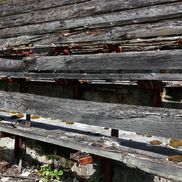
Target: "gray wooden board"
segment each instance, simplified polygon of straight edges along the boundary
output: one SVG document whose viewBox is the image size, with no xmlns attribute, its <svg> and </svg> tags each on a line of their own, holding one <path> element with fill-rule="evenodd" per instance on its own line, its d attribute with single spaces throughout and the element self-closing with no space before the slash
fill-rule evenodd
<svg viewBox="0 0 182 182">
<path fill-rule="evenodd" d="M 57 119 L 61 119 L 91 125 L 107 127 L 109 128 L 125 130 L 140 133 L 145 133 L 158 136 L 163 136 L 169 138 L 182 138 L 182 110 L 169 109 L 148 107 L 136 106 L 117 104 L 103 103 L 86 101 L 66 99 L 57 98 L 41 96 L 29 94 L 10 93 L 6 92 L 0 92 L 0 108 L 3 108 L 7 110 L 20 112 L 34 114 L 38 114 L 38 115 Z"/>
<path fill-rule="evenodd" d="M 94 54 L 77 55 L 63 56 L 56 56 L 30 57 L 23 60 L 16 60 L 10 59 L 0 58 L 0 71 L 22 71 L 22 70 L 30 72 L 54 72 L 52 73 L 61 72 L 68 72 L 75 73 L 73 72 L 92 73 L 120 73 L 120 71 L 124 71 L 124 73 L 143 73 L 143 71 L 150 73 L 157 73 L 164 72 L 168 73 L 172 71 L 174 73 L 181 73 L 182 67 L 182 52 L 179 50 L 175 50 L 171 51 L 152 51 L 134 52 L 116 53 Z"/>
<path fill-rule="evenodd" d="M 182 81 L 182 75 L 180 74 L 170 74 L 150 73 L 135 73 L 111 74 L 97 74 L 77 73 L 37 73 L 19 72 L 0 72 L 0 78 L 6 78 L 4 77 L 13 78 L 24 78 L 30 80 L 49 80 L 68 79 L 88 80 L 119 80 L 127 81 L 149 80 L 172 81 Z"/>
<path fill-rule="evenodd" d="M 20 18 L 16 18 L 16 22 L 13 15 L 13 20 L 11 23 L 11 19 L 7 17 L 7 19 L 4 23 L 4 27 L 6 23 L 7 25 L 15 27 L 11 27 L 3 28 L 3 24 L 3 20 L 1 20 L 1 27 L 4 29 L 0 29 L 0 37 L 6 38 L 7 37 L 13 37 L 21 35 L 29 35 L 42 34 L 54 32 L 59 32 L 65 30 L 83 29 L 103 27 L 109 27 L 125 25 L 130 24 L 135 24 L 145 22 L 155 22 L 161 20 L 169 19 L 174 18 L 180 18 L 182 14 L 182 2 L 176 2 L 167 4 L 157 5 L 149 7 L 145 7 L 134 9 L 124 11 L 120 11 L 103 14 L 91 16 L 86 16 L 75 18 L 67 18 L 63 17 L 63 21 L 59 19 L 60 15 L 59 13 L 61 12 L 61 16 L 65 14 L 60 11 L 58 9 L 58 18 L 55 18 L 55 20 L 49 21 L 49 17 L 47 17 L 49 14 L 51 19 L 57 15 L 53 16 L 54 11 L 51 13 L 47 13 L 47 16 L 43 13 L 38 13 L 39 16 L 35 15 L 35 17 L 29 16 L 24 20 L 24 16 L 20 16 Z M 19 27 L 17 24 L 20 20 L 25 21 L 25 25 Z M 34 24 L 31 24 L 31 17 L 34 19 L 41 19 L 38 22 L 35 20 Z M 70 13 L 74 13 L 73 9 Z M 42 16 L 42 19 L 39 17 Z"/>
<path fill-rule="evenodd" d="M 159 22 L 152 23 L 136 24 L 122 26 L 118 26 L 106 28 L 100 28 L 93 30 L 75 31 L 74 33 L 70 33 L 68 32 L 67 34 L 63 33 L 61 35 L 60 40 L 57 41 L 57 43 L 63 43 L 88 42 L 100 42 L 106 43 L 110 41 L 116 41 L 118 42 L 124 40 L 136 39 L 140 38 L 144 38 L 143 42 L 144 41 L 148 38 L 154 37 L 153 42 L 154 42 L 161 38 L 162 37 L 169 36 L 170 39 L 171 37 L 176 35 L 180 35 L 182 34 L 182 30 L 181 23 L 182 25 L 181 19 L 175 19 L 171 20 L 167 20 Z"/>
<path fill-rule="evenodd" d="M 5 1 L 1 3 L 0 8 L 0 17 L 6 16 L 19 14 L 32 11 L 37 11 L 37 10 L 53 8 L 55 7 L 68 5 L 76 3 L 79 3 L 87 1 L 88 0 L 61 0 L 63 1 L 57 0 L 25 0 L 27 1 L 21 0 L 8 0 L 10 1 Z M 176 1 L 170 0 L 167 1 L 171 2 L 169 1 L 174 2 Z M 165 2 L 165 0 L 161 0 L 164 2 Z"/>
<path fill-rule="evenodd" d="M 29 7 L 32 6 L 32 8 L 27 13 L 12 15 L 13 16 L 0 17 L 0 25 L 1 29 L 3 28 L 31 24 L 54 21 L 59 20 L 69 19 L 79 17 L 91 16 L 106 13 L 122 10 L 122 12 L 117 14 L 119 15 L 122 14 L 121 18 L 127 19 L 131 19 L 138 18 L 139 14 L 138 12 L 140 11 L 140 15 L 145 12 L 148 11 L 147 15 L 148 17 L 150 11 L 147 10 L 151 8 L 151 12 L 155 11 L 156 12 L 152 15 L 157 14 L 159 10 L 154 7 L 154 11 L 151 5 L 160 4 L 162 3 L 162 5 L 156 5 L 160 7 L 165 15 L 165 7 L 169 6 L 171 11 L 170 10 L 170 14 L 176 10 L 175 14 L 177 14 L 181 4 L 180 2 L 174 3 L 176 7 L 174 10 L 173 6 L 173 3 L 171 3 L 163 5 L 166 1 L 165 0 L 161 1 L 154 0 L 150 1 L 147 1 L 141 0 L 137 2 L 135 1 L 113 0 L 115 1 L 103 0 L 105 1 L 101 0 L 100 1 L 96 0 L 90 0 L 92 1 L 88 1 L 80 3 L 79 3 L 72 1 L 69 3 L 64 1 L 59 4 L 64 6 L 56 6 L 52 3 L 48 2 L 44 2 L 44 5 L 50 6 L 53 4 L 53 8 L 43 8 L 42 5 L 43 3 L 41 2 L 37 4 L 32 3 Z M 128 9 L 132 9 L 128 12 L 130 16 L 129 17 L 127 13 Z M 14 11 L 16 12 L 18 11 L 18 7 L 16 5 L 17 9 Z M 138 10 L 140 7 L 144 8 L 142 10 Z M 40 9 L 41 10 L 33 11 L 36 9 Z M 8 7 L 4 10 L 8 11 Z M 63 5 L 67 3 L 70 5 Z M 126 13 L 123 11 L 127 9 Z M 135 11 L 133 9 L 135 9 L 136 13 L 132 13 Z M 46 4 L 50 3 L 50 5 Z M 20 8 L 23 9 L 24 11 L 24 8 Z M 22 6 L 22 4 L 19 5 Z M 6 12 L 3 13 L 6 14 Z M 163 15 L 161 12 L 160 13 Z"/>
<path fill-rule="evenodd" d="M 175 73 L 179 73 L 182 68 L 182 52 L 179 50 L 175 50 L 171 51 L 154 51 L 142 52 L 114 53 L 96 54 L 80 55 L 66 56 L 40 57 L 36 57 L 31 60 L 31 58 L 26 61 L 30 61 L 30 65 L 27 69 L 29 72 L 34 71 L 32 72 L 39 71 L 54 71 L 52 72 L 67 71 L 73 72 L 75 71 L 90 72 L 94 71 L 101 72 L 108 71 L 112 73 L 116 71 L 125 71 L 129 72 L 132 70 L 136 72 L 140 70 L 152 70 L 149 72 L 159 72 L 159 74 L 161 70 L 166 70 L 167 73 L 171 70 L 175 70 Z"/>
<path fill-rule="evenodd" d="M 53 144 L 73 149 L 78 150 L 89 153 L 112 159 L 118 161 L 122 162 L 128 166 L 131 167 L 137 168 L 149 173 L 158 175 L 167 178 L 175 180 L 182 180 L 182 166 L 180 163 L 176 163 L 167 161 L 167 156 L 135 149 L 127 147 L 121 145 L 117 145 L 107 146 L 103 141 L 109 141 L 112 143 L 117 143 L 116 139 L 114 139 L 107 137 L 93 137 L 76 133 L 67 132 L 59 130 L 48 130 L 40 128 L 30 127 L 32 128 L 21 128 L 23 127 L 14 128 L 10 125 L 1 123 L 0 126 L 0 131 L 20 136 Z"/>
<path fill-rule="evenodd" d="M 144 42 L 141 50 L 145 50 L 145 46 L 155 45 L 156 42 L 160 42 L 160 44 L 157 44 L 155 48 L 158 49 L 162 46 L 172 45 L 179 45 L 178 40 L 182 39 L 178 35 L 182 35 L 182 29 L 181 25 L 182 23 L 180 19 L 176 19 L 174 20 L 169 20 L 156 23 L 150 23 L 131 25 L 123 26 L 108 28 L 104 28 L 92 30 L 76 31 L 72 33 L 66 32 L 68 33 L 62 33 L 60 34 L 56 33 L 40 35 L 31 35 L 27 36 L 25 35 L 17 37 L 8 38 L 0 39 L 0 50 L 3 51 L 12 47 L 24 45 L 32 44 L 36 47 L 46 47 L 59 46 L 57 47 L 65 46 L 69 46 L 71 50 L 71 47 L 77 46 L 79 50 L 82 47 L 88 47 L 88 49 L 93 49 L 94 45 L 98 44 L 102 45 L 103 48 L 105 44 L 121 44 L 125 52 L 125 48 L 127 45 L 134 49 L 137 45 L 140 46 Z M 151 37 L 155 37 L 152 40 Z M 165 41 L 168 39 L 168 42 Z"/>
<path fill-rule="evenodd" d="M 30 80 L 46 80 L 48 81 L 62 79 L 69 79 L 88 80 L 117 80 L 130 81 L 147 80 L 156 81 L 154 80 L 165 81 L 181 81 L 182 79 L 182 78 L 181 74 L 167 74 L 147 73 L 142 73 L 116 74 L 97 74 L 73 73 L 51 73 L 53 74 L 47 73 L 36 73 L 18 72 L 0 72 L 0 78 L 7 78 L 5 77 L 12 78 L 24 78 Z"/>
<path fill-rule="evenodd" d="M 26 1 L 18 0 L 11 1 L 13 0 L 10 1 L 6 1 L 3 3 L 1 3 L 0 10 L 0 17 L 12 15 L 19 14 L 27 13 L 31 11 L 35 11 L 49 9 L 53 9 L 59 7 L 63 8 L 62 7 L 66 6 L 65 10 L 66 9 L 71 8 L 74 4 L 75 8 L 75 9 L 79 9 L 83 15 L 81 16 L 85 15 L 84 13 L 92 11 L 95 13 L 101 12 L 99 13 L 106 12 L 120 10 L 127 9 L 131 9 L 135 8 L 148 6 L 160 4 L 176 2 L 181 1 L 179 0 L 147 0 L 149 1 L 141 0 L 134 1 L 130 0 L 129 1 L 121 0 L 113 0 L 112 3 L 108 0 L 102 0 L 98 1 L 92 0 L 63 0 L 61 1 L 57 0 L 51 1 L 53 0 L 39 0 L 41 1 L 29 0 Z M 86 8 L 83 12 L 82 6 L 84 5 L 85 7 L 90 6 L 91 3 L 92 7 L 90 8 Z M 80 6 L 82 7 L 77 7 Z M 78 15 L 81 13 L 77 14 Z"/>
</svg>

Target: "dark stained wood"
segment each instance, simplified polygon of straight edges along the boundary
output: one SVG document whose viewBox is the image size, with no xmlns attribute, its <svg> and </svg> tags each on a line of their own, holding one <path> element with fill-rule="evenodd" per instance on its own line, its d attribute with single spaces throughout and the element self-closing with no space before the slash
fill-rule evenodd
<svg viewBox="0 0 182 182">
<path fill-rule="evenodd" d="M 132 149 L 132 148 L 120 145 L 111 147 L 104 144 L 102 141 L 109 141 L 115 143 L 118 141 L 111 138 L 105 137 L 94 137 L 90 135 L 75 135 L 75 133 L 68 132 L 61 130 L 45 130 L 47 129 L 33 127 L 29 128 L 21 128 L 23 127 L 14 128 L 10 125 L 5 124 L 1 123 L 0 126 L 0 131 L 2 131 L 20 136 L 53 144 L 73 149 L 78 150 L 99 156 L 104 157 L 118 161 L 122 162 L 128 166 L 140 169 L 146 172 L 157 175 L 167 178 L 175 180 L 181 180 L 182 176 L 182 167 L 180 163 L 170 162 L 166 160 L 168 156 L 145 151 L 136 149 Z"/>
<path fill-rule="evenodd" d="M 0 92 L 0 108 L 3 108 L 7 110 L 40 115 L 42 116 L 71 121 L 92 125 L 101 126 L 115 129 L 119 129 L 138 132 L 139 133 L 145 133 L 154 135 L 167 137 L 182 138 L 182 121 L 181 119 L 182 115 L 182 111 L 178 110 L 158 108 L 149 107 L 133 106 L 117 104 L 101 103 L 94 102 L 73 100 L 56 98 L 26 94 L 12 93 Z"/>
</svg>

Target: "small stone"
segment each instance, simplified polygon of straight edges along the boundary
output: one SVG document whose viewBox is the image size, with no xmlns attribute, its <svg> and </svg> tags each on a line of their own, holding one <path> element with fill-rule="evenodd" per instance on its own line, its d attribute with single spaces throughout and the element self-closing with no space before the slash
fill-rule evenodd
<svg viewBox="0 0 182 182">
<path fill-rule="evenodd" d="M 170 138 L 169 145 L 170 146 L 174 148 L 177 148 L 182 146 L 182 140 L 177 139 L 173 138 L 171 140 Z"/>
<path fill-rule="evenodd" d="M 153 140 L 149 142 L 151 145 L 161 145 L 163 143 L 161 141 L 157 140 Z"/>
<path fill-rule="evenodd" d="M 182 162 L 182 155 L 172 155 L 174 156 L 169 156 L 168 159 L 169 161 L 178 162 Z"/>
</svg>

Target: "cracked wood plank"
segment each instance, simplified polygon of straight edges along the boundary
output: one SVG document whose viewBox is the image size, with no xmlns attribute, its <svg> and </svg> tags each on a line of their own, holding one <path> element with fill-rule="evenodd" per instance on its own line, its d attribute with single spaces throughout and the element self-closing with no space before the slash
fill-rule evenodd
<svg viewBox="0 0 182 182">
<path fill-rule="evenodd" d="M 166 109 L 160 108 L 146 107 L 117 104 L 104 103 L 85 101 L 66 99 L 47 97 L 43 96 L 39 96 L 31 94 L 24 94 L 14 93 L 0 92 L 0 108 L 3 108 L 7 110 L 20 112 L 40 115 L 54 119 L 61 119 L 91 125 L 101 126 L 116 129 L 120 129 L 140 133 L 145 133 L 158 136 L 163 136 L 168 138 L 172 137 L 177 138 L 182 138 L 182 119 L 182 110 Z"/>
<path fill-rule="evenodd" d="M 104 46 L 107 44 L 118 44 L 126 51 L 127 49 L 134 50 L 143 50 L 151 48 L 156 50 L 164 47 L 165 46 L 171 47 L 180 46 L 180 42 L 182 33 L 182 29 L 181 25 L 182 23 L 180 19 L 176 19 L 174 20 L 168 20 L 156 23 L 150 23 L 131 25 L 122 26 L 109 28 L 103 28 L 91 30 L 75 31 L 71 33 L 69 32 L 55 33 L 40 35 L 25 35 L 16 37 L 0 39 L 0 48 L 1 52 L 2 52 L 13 47 L 21 46 L 26 45 L 30 45 L 29 47 L 31 50 L 31 46 L 38 47 L 48 47 L 57 46 L 59 47 L 64 46 L 68 47 L 73 50 L 72 52 L 74 53 L 74 46 L 75 48 L 75 53 L 83 52 L 87 50 L 81 50 L 83 49 L 92 50 L 96 52 L 100 49 L 98 48 L 93 50 L 98 43 L 102 48 L 101 52 L 104 51 Z M 45 27 L 43 30 L 39 29 L 39 24 L 37 30 L 41 32 L 41 31 L 45 31 Z M 33 34 L 36 34 L 36 30 Z M 166 39 L 169 41 L 166 43 Z M 139 46 L 143 43 L 143 46 Z M 156 42 L 160 43 L 156 45 Z M 51 31 L 55 29 L 53 28 Z"/>
</svg>

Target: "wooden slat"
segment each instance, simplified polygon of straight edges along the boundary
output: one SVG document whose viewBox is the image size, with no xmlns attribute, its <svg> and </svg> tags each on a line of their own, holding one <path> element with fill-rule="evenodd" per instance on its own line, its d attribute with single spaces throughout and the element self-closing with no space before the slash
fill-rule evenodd
<svg viewBox="0 0 182 182">
<path fill-rule="evenodd" d="M 106 72 L 114 73 L 117 71 L 125 71 L 129 73 L 133 71 L 137 73 L 138 72 L 150 70 L 152 72 L 156 73 L 160 73 L 161 70 L 166 70 L 163 72 L 168 72 L 173 69 L 175 73 L 180 73 L 182 69 L 182 52 L 177 50 L 173 51 L 160 51 L 138 52 L 118 53 L 100 54 L 78 55 L 71 56 L 67 56 L 37 57 L 32 60 L 30 59 L 31 63 L 27 69 L 29 72 L 42 71 L 54 71 L 52 72 L 67 71 L 72 72 L 76 71 L 88 73 L 91 72 L 102 72 L 108 73 Z M 31 62 L 35 61 L 35 63 Z"/>
<path fill-rule="evenodd" d="M 163 3 L 167 2 L 165 1 L 156 1 L 158 0 L 147 1 L 141 0 L 137 2 L 135 1 L 113 0 L 115 1 L 101 0 L 103 1 L 94 0 L 90 0 L 92 1 L 87 1 L 80 4 L 80 3 L 77 4 L 71 1 L 69 5 L 65 6 L 57 7 L 53 6 L 53 8 L 42 8 L 42 4 L 41 3 L 32 5 L 31 12 L 9 16 L 4 17 L 0 17 L 0 27 L 3 28 L 15 26 L 19 26 L 29 24 L 39 23 L 43 22 L 59 20 L 69 19 L 77 17 L 91 16 L 115 11 L 138 8 Z M 35 10 L 35 8 L 40 9 L 39 11 L 34 11 L 36 12 L 32 13 L 32 10 Z M 47 3 L 43 5 L 51 6 L 47 5 L 48 1 Z M 16 11 L 14 12 L 17 12 L 17 8 Z M 20 8 L 23 9 L 25 8 Z"/>
<path fill-rule="evenodd" d="M 25 23 L 29 25 L 27 25 L 16 27 L 0 29 L 0 37 L 6 38 L 7 37 L 13 37 L 26 34 L 28 35 L 32 35 L 46 33 L 56 32 L 64 30 L 83 29 L 102 27 L 110 27 L 123 25 L 140 23 L 145 22 L 154 22 L 165 19 L 181 17 L 182 7 L 182 3 L 180 2 L 176 2 L 178 3 L 172 3 L 164 5 L 158 5 L 149 7 L 145 7 L 136 9 L 123 11 L 119 12 L 115 12 L 98 15 L 92 16 L 82 17 L 70 19 L 60 20 L 56 20 L 49 22 L 48 23 L 45 19 L 45 15 L 41 13 L 39 13 L 39 15 L 44 17 L 44 19 L 40 21 L 40 25 L 39 22 L 33 22 L 37 24 L 35 24 Z M 20 19 L 17 19 L 17 21 L 12 21 L 11 25 L 16 24 L 13 26 L 17 26 L 16 23 Z M 10 23 L 10 19 L 7 19 L 8 24 Z M 55 17 L 53 16 L 51 15 L 51 17 Z"/>
<path fill-rule="evenodd" d="M 128 130 L 133 132 L 144 133 L 160 136 L 169 137 L 182 138 L 182 119 L 182 110 L 165 109 L 161 108 L 145 107 L 124 105 L 118 104 L 100 103 L 94 102 L 73 100 L 56 98 L 40 96 L 28 94 L 10 93 L 0 92 L 0 108 L 3 108 L 7 110 L 33 114 L 37 114 L 42 116 L 72 121 L 86 124 L 106 127 L 116 129 Z"/>
<path fill-rule="evenodd" d="M 35 11 L 39 10 L 48 9 L 56 7 L 67 6 L 74 4 L 76 8 L 78 6 L 77 3 L 81 3 L 80 6 L 80 12 L 82 9 L 82 4 L 86 7 L 90 5 L 91 3 L 92 7 L 93 8 L 85 8 L 85 12 L 91 10 L 95 12 L 103 12 L 120 10 L 125 9 L 131 9 L 141 7 L 154 5 L 159 4 L 177 2 L 181 0 L 150 0 L 146 1 L 142 0 L 134 1 L 128 0 L 130 1 L 120 0 L 113 0 L 112 3 L 108 0 L 97 1 L 95 0 L 63 0 L 61 1 L 57 0 L 51 1 L 53 0 L 39 0 L 41 1 L 29 0 L 25 1 L 21 0 L 10 0 L 8 1 L 4 1 L 4 3 L 1 3 L 0 10 L 0 17 L 5 16 L 25 13 L 31 11 Z M 86 2 L 84 3 L 81 2 Z"/>
<path fill-rule="evenodd" d="M 61 0 L 63 1 L 57 0 L 25 0 L 27 1 L 21 0 L 13 0 L 5 1 L 7 0 L 3 1 L 2 2 L 0 8 L 0 17 L 5 16 L 19 14 L 27 12 L 40 10 L 42 9 L 58 7 L 59 6 L 63 6 L 71 4 L 83 2 L 88 0 Z M 171 0 L 172 3 L 173 0 Z M 164 1 L 165 3 L 165 0 Z"/>
<path fill-rule="evenodd" d="M 3 71 L 18 71 L 25 70 L 25 62 L 24 64 L 23 60 L 18 60 L 8 59 L 0 58 L 0 70 Z"/>
<path fill-rule="evenodd" d="M 94 49 L 94 46 L 98 44 L 102 47 L 102 51 L 104 51 L 104 46 L 107 44 L 120 44 L 123 48 L 125 52 L 127 49 L 134 50 L 146 50 L 150 48 L 155 50 L 161 48 L 165 46 L 180 46 L 179 40 L 182 38 L 178 35 L 182 35 L 182 22 L 179 18 L 175 20 L 168 20 L 156 23 L 150 23 L 131 25 L 117 27 L 96 29 L 94 30 L 76 31 L 72 33 L 67 32 L 60 34 L 56 33 L 41 35 L 34 35 L 14 37 L 10 38 L 0 39 L 0 48 L 1 52 L 12 47 L 24 45 L 32 44 L 36 47 L 47 47 L 57 46 L 59 47 L 64 46 L 71 47 L 69 48 L 77 53 L 83 49 L 87 49 L 88 51 Z M 38 29 L 38 31 L 45 31 L 46 28 L 42 30 Z M 54 31 L 51 27 L 50 31 Z M 37 34 L 36 30 L 34 33 Z M 31 49 L 31 45 L 29 48 Z M 168 40 L 168 42 L 165 41 Z"/>
<path fill-rule="evenodd" d="M 145 71 L 145 72 L 149 71 L 151 73 L 160 73 L 161 69 L 165 73 L 172 71 L 175 73 L 181 73 L 182 67 L 181 56 L 182 58 L 182 52 L 179 50 L 175 50 L 171 51 L 157 51 L 135 52 L 118 53 L 98 54 L 93 54 L 62 56 L 52 56 L 27 58 L 24 61 L 20 60 L 5 59 L 3 58 L 0 59 L 0 71 L 16 70 L 20 70 L 24 69 L 25 71 L 32 72 L 60 72 L 64 71 L 75 73 L 73 72 L 96 73 L 94 72 L 101 73 L 116 73 L 120 74 L 120 72 L 124 71 L 124 73 L 137 73 Z"/>
<path fill-rule="evenodd" d="M 182 61 L 181 63 L 182 54 L 180 50 L 174 50 L 172 51 L 157 51 L 135 52 L 116 53 L 94 54 L 80 55 L 62 56 L 31 57 L 27 58 L 24 60 L 20 60 L 0 58 L 0 77 L 29 77 L 33 79 L 57 79 L 61 78 L 70 79 L 104 79 L 127 80 L 182 80 Z"/>
<path fill-rule="evenodd" d="M 133 73 L 113 74 L 98 74 L 90 73 L 92 74 L 78 73 L 37 73 L 17 72 L 0 72 L 0 78 L 8 77 L 11 78 L 25 78 L 29 80 L 50 80 L 65 79 L 69 79 L 88 80 L 117 80 L 130 81 L 135 80 L 133 81 L 144 80 L 151 80 L 170 81 L 182 81 L 182 77 L 181 74 L 177 74 L 173 73 L 169 74 L 151 73 Z"/>
<path fill-rule="evenodd" d="M 181 28 L 182 23 L 181 19 L 176 19 L 174 20 L 168 20 L 160 22 L 154 23 L 137 24 L 113 27 L 111 28 L 102 28 L 94 30 L 89 30 L 74 32 L 73 34 L 69 33 L 65 34 L 61 34 L 61 38 L 56 42 L 59 43 L 63 43 L 88 42 L 95 42 L 106 43 L 110 41 L 116 41 L 119 43 L 120 41 L 127 40 L 135 39 L 136 42 L 138 38 L 142 38 L 146 39 L 144 41 L 148 38 L 155 38 L 153 41 L 160 39 L 161 37 L 165 37 L 168 36 L 168 39 L 175 36 L 180 35 L 182 34 L 182 26 Z"/>
<path fill-rule="evenodd" d="M 144 151 L 131 148 L 125 146 L 119 145 L 113 147 L 105 146 L 103 143 L 98 141 L 104 141 L 104 140 L 116 143 L 117 141 L 113 139 L 106 137 L 93 137 L 93 135 L 86 135 L 80 134 L 75 135 L 75 133 L 70 131 L 70 132 L 62 130 L 48 130 L 41 128 L 32 127 L 28 129 L 25 129 L 20 127 L 14 128 L 10 125 L 3 124 L 1 123 L 0 127 L 0 131 L 2 131 L 20 136 L 57 145 L 72 149 L 79 150 L 92 154 L 97 155 L 108 158 L 118 161 L 122 162 L 130 167 L 137 168 L 149 173 L 165 177 L 170 179 L 177 180 L 181 180 L 182 176 L 182 166 L 177 163 L 167 161 L 168 156 Z"/>
</svg>

